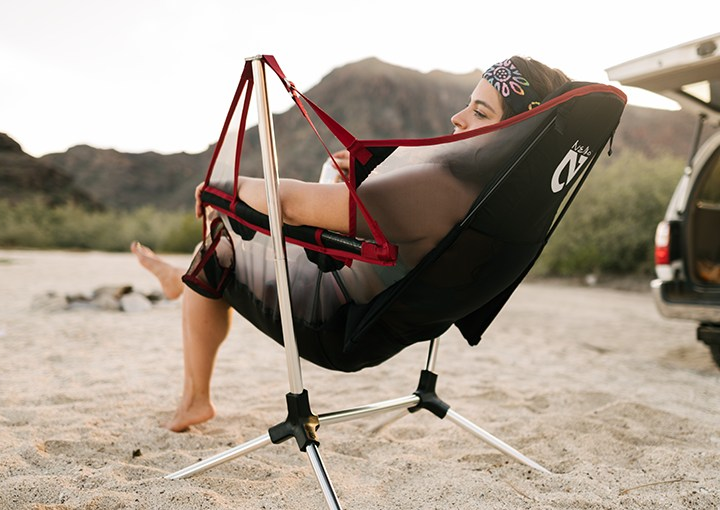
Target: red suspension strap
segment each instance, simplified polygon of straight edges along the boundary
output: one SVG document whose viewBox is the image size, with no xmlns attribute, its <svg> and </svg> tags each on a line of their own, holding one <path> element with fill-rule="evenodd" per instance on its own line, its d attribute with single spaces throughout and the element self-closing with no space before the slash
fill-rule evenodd
<svg viewBox="0 0 720 510">
<path fill-rule="evenodd" d="M 368 226 L 373 238 L 373 243 L 362 242 L 362 259 L 386 264 L 393 263 L 397 255 L 397 247 L 390 243 L 357 194 L 355 174 L 355 163 L 366 164 L 373 154 L 354 136 L 312 101 L 299 91 L 292 82 L 288 80 L 273 56 L 263 55 L 262 60 L 279 78 L 322 145 L 345 184 L 350 194 L 348 208 L 350 236 L 355 237 L 357 229 L 356 211 L 360 211 Z M 234 210 L 238 200 L 237 193 L 240 170 L 240 163 L 247 118 L 254 84 L 251 61 L 246 61 L 241 77 L 207 171 L 203 190 L 210 188 L 216 196 L 226 196 L 229 201 L 228 212 Z M 222 191 L 213 189 L 210 184 L 211 176 L 241 100 L 242 106 L 233 163 L 234 178 L 232 198 Z M 336 138 L 351 153 L 349 175 L 342 171 L 309 115 L 305 105 L 309 105 Z M 349 265 L 353 257 L 345 259 L 340 253 L 339 258 Z M 203 237 L 206 237 L 207 221 L 203 221 Z M 250 228 L 256 229 L 258 225 L 248 224 Z M 300 242 L 304 246 L 311 248 L 304 243 Z M 205 217 L 205 207 L 202 212 Z"/>
<path fill-rule="evenodd" d="M 355 209 L 359 209 L 369 228 L 376 243 L 384 249 L 389 248 L 389 242 L 380 228 L 358 196 L 355 186 L 355 159 L 364 164 L 373 156 L 368 149 L 354 136 L 310 99 L 300 92 L 292 82 L 288 80 L 274 57 L 270 55 L 263 55 L 263 59 L 281 80 L 305 119 L 311 127 L 337 170 L 339 166 L 313 122 L 303 104 L 303 100 L 308 104 L 338 140 L 351 153 L 350 164 L 350 173 L 348 177 L 343 172 L 339 172 L 350 193 L 349 213 L 350 217 L 350 235 L 354 236 L 356 232 L 356 220 Z"/>
</svg>

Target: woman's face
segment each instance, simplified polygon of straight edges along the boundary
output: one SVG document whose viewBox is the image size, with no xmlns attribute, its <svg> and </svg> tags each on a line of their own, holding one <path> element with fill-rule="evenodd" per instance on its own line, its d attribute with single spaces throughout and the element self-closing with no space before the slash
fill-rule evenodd
<svg viewBox="0 0 720 510">
<path fill-rule="evenodd" d="M 503 113 L 503 105 L 501 97 L 497 90 L 486 80 L 482 79 L 477 85 L 470 96 L 470 101 L 466 107 L 452 116 L 451 121 L 454 126 L 454 134 L 463 132 L 497 123 L 502 119 Z"/>
</svg>

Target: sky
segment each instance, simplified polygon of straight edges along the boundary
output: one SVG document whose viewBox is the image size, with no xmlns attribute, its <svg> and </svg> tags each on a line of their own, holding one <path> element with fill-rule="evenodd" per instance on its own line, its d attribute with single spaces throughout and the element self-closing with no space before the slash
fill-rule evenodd
<svg viewBox="0 0 720 510">
<path fill-rule="evenodd" d="M 716 0 L 605 0 L 601 2 L 505 0 L 381 0 L 346 1 L 332 0 L 293 2 L 282 0 L 0 0 L 0 131 L 14 138 L 26 152 L 36 157 L 82 144 L 128 152 L 197 153 L 216 142 L 246 57 L 261 54 L 274 54 L 288 77 L 305 92 L 335 68 L 370 57 L 423 72 L 434 70 L 463 73 L 485 68 L 513 54 L 528 56 L 563 70 L 574 79 L 608 83 L 606 68 L 662 49 L 720 32 L 720 3 Z M 271 103 L 275 112 L 288 109 L 290 102 L 271 88 Z M 633 104 L 657 104 L 645 94 L 626 89 Z"/>
</svg>

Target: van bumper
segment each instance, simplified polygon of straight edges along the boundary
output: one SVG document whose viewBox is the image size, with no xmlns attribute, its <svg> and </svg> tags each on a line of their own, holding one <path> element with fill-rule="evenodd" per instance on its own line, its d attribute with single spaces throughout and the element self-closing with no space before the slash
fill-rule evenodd
<svg viewBox="0 0 720 510">
<path fill-rule="evenodd" d="M 656 306 L 661 315 L 670 318 L 691 320 L 710 323 L 720 323 L 720 292 L 710 295 L 699 293 L 689 288 L 681 282 L 656 279 L 651 282 L 651 289 Z"/>
</svg>

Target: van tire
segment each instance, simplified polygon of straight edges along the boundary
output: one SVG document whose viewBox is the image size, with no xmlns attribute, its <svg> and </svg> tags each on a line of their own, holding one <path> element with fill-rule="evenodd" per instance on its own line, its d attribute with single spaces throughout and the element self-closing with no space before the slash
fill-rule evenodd
<svg viewBox="0 0 720 510">
<path fill-rule="evenodd" d="M 720 324 L 710 323 L 701 323 L 697 329 L 697 339 L 705 343 L 709 348 L 713 358 L 718 367 L 720 368 Z"/>
<path fill-rule="evenodd" d="M 714 345 L 709 345 L 710 351 L 711 349 L 712 356 L 719 369 L 720 367 L 720 345 L 718 344 L 712 344 Z"/>
</svg>

